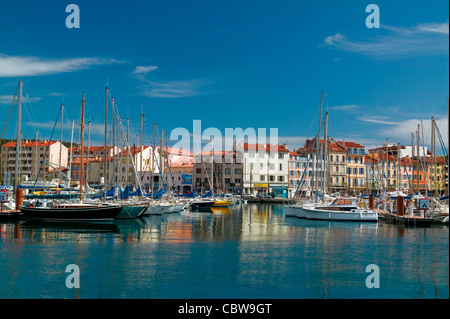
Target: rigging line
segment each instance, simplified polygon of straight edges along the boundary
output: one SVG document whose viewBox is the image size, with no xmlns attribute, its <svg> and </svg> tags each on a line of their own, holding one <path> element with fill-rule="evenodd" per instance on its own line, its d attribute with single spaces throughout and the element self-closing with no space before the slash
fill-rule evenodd
<svg viewBox="0 0 450 319">
<path fill-rule="evenodd" d="M 31 110 L 33 117 L 31 116 L 30 115 L 27 107 L 26 104 L 30 104 L 31 105 L 30 99 L 29 99 L 28 95 L 25 84 L 23 87 L 23 89 L 24 89 L 27 102 L 25 103 L 24 104 L 26 110 L 33 124 L 35 129 L 37 128 L 36 126 L 37 120 L 36 122 L 36 117 L 34 113 L 32 107 Z"/>
<path fill-rule="evenodd" d="M 4 126 L 2 134 L 0 138 L 0 145 L 1 143 L 2 142 L 6 127 L 7 127 L 8 120 L 10 116 L 11 112 L 11 111 L 13 107 L 19 86 L 18 86 L 16 90 L 15 94 L 13 98 L 9 112 L 5 123 L 5 126 Z"/>
<path fill-rule="evenodd" d="M 60 107 L 56 118 L 52 132 L 46 148 L 44 155 L 43 160 L 41 163 L 40 168 L 36 177 L 36 179 L 33 187 L 35 187 L 41 171 L 49 148 L 53 135 L 54 132 L 60 115 L 61 109 L 61 107 Z M 36 142 L 36 148 L 37 146 L 37 140 Z M 83 165 L 83 163 L 80 164 Z"/>
</svg>

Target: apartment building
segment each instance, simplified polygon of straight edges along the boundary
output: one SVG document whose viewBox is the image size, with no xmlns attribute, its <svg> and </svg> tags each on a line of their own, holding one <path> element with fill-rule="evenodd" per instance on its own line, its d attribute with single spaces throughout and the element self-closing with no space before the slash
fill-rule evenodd
<svg viewBox="0 0 450 319">
<path fill-rule="evenodd" d="M 364 164 L 365 147 L 357 143 L 353 142 L 341 141 L 337 141 L 338 145 L 344 146 L 347 150 L 347 182 L 346 187 L 348 192 L 353 195 L 363 193 L 366 187 L 365 182 L 365 162 Z"/>
<path fill-rule="evenodd" d="M 254 144 L 242 143 L 238 146 L 242 152 L 243 165 L 244 171 L 243 177 L 244 189 L 245 194 L 266 193 L 273 193 L 277 197 L 287 198 L 288 194 L 289 172 L 289 151 L 285 145 Z"/>
<path fill-rule="evenodd" d="M 235 151 L 213 151 L 211 152 L 200 152 L 194 156 L 193 171 L 194 189 L 199 193 L 211 190 L 216 194 L 220 194 L 224 192 L 242 194 L 243 188 L 243 163 Z"/>
<path fill-rule="evenodd" d="M 347 148 L 343 145 L 331 139 L 328 143 L 328 188 L 331 193 L 339 192 L 343 193 L 346 189 L 347 177 Z"/>
<path fill-rule="evenodd" d="M 186 157 L 178 159 L 170 163 L 170 173 L 169 173 L 171 184 L 171 188 L 175 193 L 182 194 L 190 193 L 194 190 L 193 185 L 193 180 L 194 162 L 193 157 L 187 155 Z"/>
<path fill-rule="evenodd" d="M 49 171 L 56 169 L 67 167 L 68 161 L 68 149 L 58 141 L 38 141 L 22 140 L 21 145 L 19 164 L 19 181 L 34 181 L 39 174 L 39 180 L 45 180 L 50 179 Z M 15 163 L 17 155 L 16 142 L 9 142 L 2 145 L 1 160 L 1 174 L 4 185 L 12 185 L 15 174 Z"/>
</svg>

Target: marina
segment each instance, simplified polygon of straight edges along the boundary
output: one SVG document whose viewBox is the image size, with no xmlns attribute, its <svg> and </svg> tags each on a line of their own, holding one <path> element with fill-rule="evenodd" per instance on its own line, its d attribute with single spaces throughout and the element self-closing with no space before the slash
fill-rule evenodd
<svg viewBox="0 0 450 319">
<path fill-rule="evenodd" d="M 5 2 L 0 11 L 0 169 L 0 301 L 9 309 L 13 300 L 67 300 L 75 311 L 82 313 L 80 300 L 144 300 L 141 312 L 188 317 L 258 316 L 278 318 L 306 314 L 311 310 L 328 309 L 334 317 L 340 309 L 361 315 L 352 300 L 393 301 L 360 309 L 382 311 L 398 310 L 404 318 L 406 310 L 436 311 L 438 305 L 400 304 L 399 299 L 443 300 L 448 307 L 449 295 L 449 34 L 448 1 L 384 1 L 380 3 L 321 1 L 135 1 L 79 1 L 69 4 L 25 0 Z M 329 307 L 321 307 L 323 298 L 337 302 Z M 128 313 L 131 307 L 114 302 Z M 30 311 L 51 309 L 31 306 Z"/>
<path fill-rule="evenodd" d="M 2 269 L 0 298 L 115 299 L 183 299 L 209 298 L 320 299 L 348 298 L 355 299 L 448 299 L 448 280 L 449 234 L 448 225 L 436 224 L 420 227 L 388 223 L 381 219 L 375 223 L 347 221 L 323 221 L 286 217 L 282 204 L 247 203 L 227 208 L 215 208 L 209 213 L 186 210 L 180 213 L 149 216 L 133 219 L 116 219 L 110 222 L 48 222 L 36 220 L 0 221 L 0 253 L 2 257 Z M 81 268 L 80 289 L 67 289 L 64 282 L 66 278 L 65 267 L 70 264 L 76 264 Z M 381 285 L 380 289 L 368 289 L 365 283 L 367 275 L 365 269 L 371 263 L 380 267 Z"/>
</svg>

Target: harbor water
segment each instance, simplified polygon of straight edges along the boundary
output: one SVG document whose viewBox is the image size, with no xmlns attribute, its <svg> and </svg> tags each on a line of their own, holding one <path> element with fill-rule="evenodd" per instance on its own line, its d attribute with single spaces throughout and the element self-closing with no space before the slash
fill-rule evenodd
<svg viewBox="0 0 450 319">
<path fill-rule="evenodd" d="M 212 212 L 189 212 L 146 217 L 134 220 L 117 220 L 110 223 L 40 223 L 27 221 L 13 222 L 0 222 L 0 299 L 113 299 L 212 299 L 216 298 L 295 299 L 449 299 L 449 227 L 444 225 L 433 225 L 429 227 L 406 227 L 382 222 L 374 223 L 313 221 L 284 216 L 282 204 L 251 203 Z M 67 265 L 76 265 L 79 269 L 79 287 L 68 287 L 66 282 L 71 273 L 66 271 Z M 367 271 L 369 265 L 376 265 L 379 287 L 367 285 L 369 277 L 376 273 Z"/>
</svg>

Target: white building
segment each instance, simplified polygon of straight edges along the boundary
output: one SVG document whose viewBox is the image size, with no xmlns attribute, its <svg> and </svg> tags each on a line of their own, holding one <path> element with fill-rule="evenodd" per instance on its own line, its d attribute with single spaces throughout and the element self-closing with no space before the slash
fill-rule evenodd
<svg viewBox="0 0 450 319">
<path fill-rule="evenodd" d="M 289 166 L 289 151 L 286 145 L 252 144 L 241 143 L 234 146 L 237 152 L 243 151 L 242 161 L 243 161 L 243 178 L 244 194 L 274 193 L 276 197 L 287 198 Z"/>
</svg>

